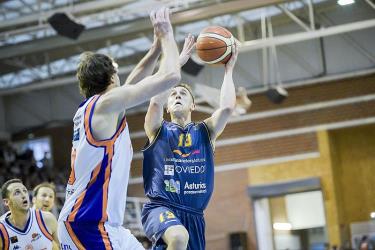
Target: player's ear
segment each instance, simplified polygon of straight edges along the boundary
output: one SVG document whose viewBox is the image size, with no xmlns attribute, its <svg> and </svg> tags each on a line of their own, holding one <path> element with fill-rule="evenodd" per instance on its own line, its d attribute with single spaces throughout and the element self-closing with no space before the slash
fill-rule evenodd
<svg viewBox="0 0 375 250">
<path fill-rule="evenodd" d="M 9 207 L 9 202 L 11 201 L 7 198 L 5 198 L 4 197 L 3 202 L 6 207 Z"/>
<path fill-rule="evenodd" d="M 193 102 L 191 105 L 190 111 L 194 111 L 196 107 L 195 103 Z"/>
</svg>

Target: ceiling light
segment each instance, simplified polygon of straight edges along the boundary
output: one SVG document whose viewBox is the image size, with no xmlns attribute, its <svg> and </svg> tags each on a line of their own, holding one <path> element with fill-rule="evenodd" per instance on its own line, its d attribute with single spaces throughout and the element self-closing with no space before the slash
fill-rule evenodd
<svg viewBox="0 0 375 250">
<path fill-rule="evenodd" d="M 371 218 L 374 219 L 375 219 L 375 212 L 371 212 L 370 215 Z"/>
<path fill-rule="evenodd" d="M 289 223 L 275 223 L 274 222 L 273 227 L 275 230 L 288 231 L 292 229 L 292 225 Z"/>
<path fill-rule="evenodd" d="M 338 0 L 337 2 L 338 4 L 343 6 L 346 5 L 352 4 L 356 1 L 352 0 Z"/>
</svg>

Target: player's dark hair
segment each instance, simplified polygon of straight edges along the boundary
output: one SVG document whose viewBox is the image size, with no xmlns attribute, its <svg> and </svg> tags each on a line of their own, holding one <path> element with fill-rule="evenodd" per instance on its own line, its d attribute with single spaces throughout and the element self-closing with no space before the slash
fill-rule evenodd
<svg viewBox="0 0 375 250">
<path fill-rule="evenodd" d="M 186 89 L 187 89 L 191 96 L 193 100 L 193 103 L 195 103 L 195 100 L 192 89 L 188 84 L 184 83 L 181 83 L 177 84 L 174 88 L 178 87 L 182 87 Z"/>
<path fill-rule="evenodd" d="M 44 187 L 49 188 L 53 190 L 55 196 L 56 196 L 56 192 L 55 185 L 52 183 L 47 182 L 43 182 L 36 186 L 33 190 L 33 197 L 36 197 L 40 189 L 40 188 Z"/>
<path fill-rule="evenodd" d="M 1 190 L 1 195 L 3 199 L 8 198 L 9 198 L 9 191 L 8 189 L 9 185 L 10 185 L 14 183 L 22 183 L 20 184 L 24 183 L 19 179 L 11 179 L 7 181 L 2 185 Z"/>
<path fill-rule="evenodd" d="M 106 90 L 111 81 L 112 76 L 118 71 L 113 64 L 113 60 L 109 56 L 102 54 L 90 52 L 85 52 L 80 55 L 80 61 L 78 65 L 77 73 L 77 77 L 79 82 L 79 86 L 81 94 L 86 98 L 93 96 L 102 92 Z"/>
</svg>

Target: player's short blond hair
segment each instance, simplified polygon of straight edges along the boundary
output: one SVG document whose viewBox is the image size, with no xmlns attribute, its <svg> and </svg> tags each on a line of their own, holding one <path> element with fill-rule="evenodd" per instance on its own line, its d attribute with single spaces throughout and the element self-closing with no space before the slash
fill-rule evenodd
<svg viewBox="0 0 375 250">
<path fill-rule="evenodd" d="M 33 197 L 36 197 L 40 189 L 40 188 L 44 187 L 52 189 L 54 193 L 54 194 L 56 198 L 56 189 L 54 184 L 52 183 L 47 182 L 43 182 L 36 186 L 33 190 Z"/>
<path fill-rule="evenodd" d="M 193 103 L 195 103 L 195 98 L 193 94 L 192 88 L 190 87 L 191 86 L 185 83 L 181 83 L 177 84 L 174 88 L 178 87 L 182 87 L 186 89 L 187 89 L 191 96 L 193 100 Z"/>
</svg>

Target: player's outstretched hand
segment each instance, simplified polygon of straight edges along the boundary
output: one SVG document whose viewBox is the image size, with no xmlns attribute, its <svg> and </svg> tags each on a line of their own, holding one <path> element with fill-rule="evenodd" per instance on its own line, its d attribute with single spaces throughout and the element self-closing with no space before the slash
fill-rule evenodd
<svg viewBox="0 0 375 250">
<path fill-rule="evenodd" d="M 155 36 L 157 39 L 161 39 L 169 36 L 173 37 L 173 31 L 169 16 L 170 12 L 168 8 L 163 7 L 157 10 L 155 10 L 151 11 L 150 15 L 150 19 L 152 24 L 154 28 L 154 32 Z"/>
<path fill-rule="evenodd" d="M 180 54 L 179 59 L 180 65 L 181 67 L 186 64 L 186 63 L 190 57 L 192 53 L 193 49 L 195 46 L 195 39 L 193 35 L 189 33 L 187 37 L 185 39 L 183 48 Z"/>
<path fill-rule="evenodd" d="M 232 46 L 232 55 L 228 62 L 226 63 L 225 67 L 226 71 L 229 70 L 233 70 L 235 64 L 237 60 L 238 54 L 238 50 L 239 44 L 236 40 L 235 42 Z"/>
</svg>

